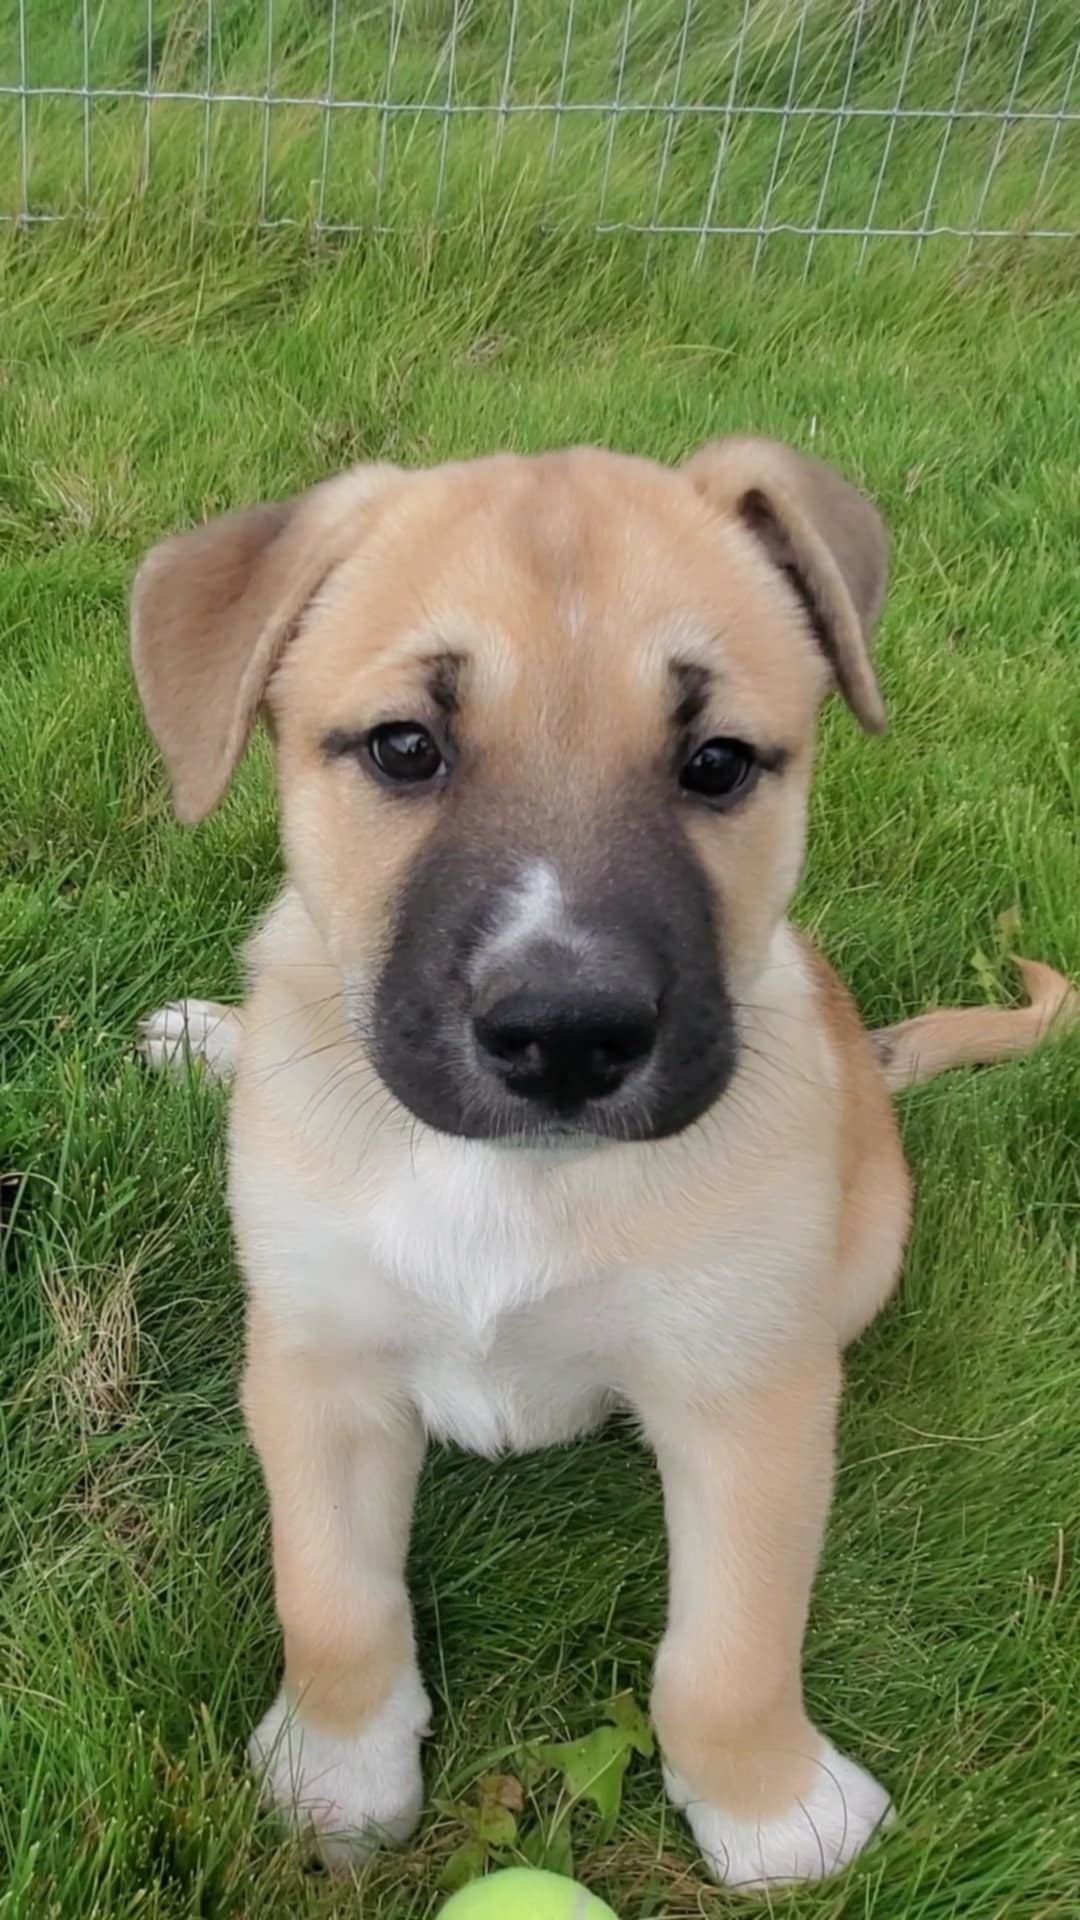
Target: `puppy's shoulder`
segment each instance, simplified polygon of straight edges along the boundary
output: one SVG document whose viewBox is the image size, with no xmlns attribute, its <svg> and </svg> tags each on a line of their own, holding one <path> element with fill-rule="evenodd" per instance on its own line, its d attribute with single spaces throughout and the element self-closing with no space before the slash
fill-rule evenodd
<svg viewBox="0 0 1080 1920">
<path fill-rule="evenodd" d="M 789 925 L 786 930 L 799 957 L 803 977 L 810 987 L 815 1007 L 837 1062 L 852 1058 L 857 1066 L 866 1057 L 873 1063 L 874 1056 L 853 996 L 825 956 L 806 932 Z"/>
<path fill-rule="evenodd" d="M 876 1055 L 851 993 L 811 939 L 802 932 L 795 933 L 832 1060 L 840 1099 L 837 1169 L 841 1200 L 837 1255 L 840 1278 L 853 1275 L 870 1282 L 870 1306 L 866 1309 L 857 1299 L 845 1319 L 857 1331 L 882 1304 L 875 1283 L 881 1275 L 892 1285 L 910 1216 L 910 1185 L 891 1099 Z"/>
</svg>

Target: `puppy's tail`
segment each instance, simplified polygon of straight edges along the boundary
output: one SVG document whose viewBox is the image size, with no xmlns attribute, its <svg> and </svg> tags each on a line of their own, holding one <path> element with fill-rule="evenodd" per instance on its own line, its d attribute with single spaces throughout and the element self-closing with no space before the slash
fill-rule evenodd
<svg viewBox="0 0 1080 1920">
<path fill-rule="evenodd" d="M 1049 1034 L 1080 1024 L 1080 992 L 1055 970 L 1043 963 L 1014 957 L 1030 1003 L 1017 1009 L 981 1008 L 932 1012 L 870 1034 L 889 1089 L 896 1092 L 927 1080 L 953 1067 L 997 1062 L 1030 1052 Z"/>
</svg>

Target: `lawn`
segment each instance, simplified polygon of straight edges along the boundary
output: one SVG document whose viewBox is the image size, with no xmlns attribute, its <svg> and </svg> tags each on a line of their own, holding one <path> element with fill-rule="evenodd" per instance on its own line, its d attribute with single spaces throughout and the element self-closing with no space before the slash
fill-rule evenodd
<svg viewBox="0 0 1080 1920">
<path fill-rule="evenodd" d="M 893 731 L 867 743 L 840 711 L 826 715 L 808 872 L 798 905 L 876 1023 L 940 1002 L 1010 994 L 1009 946 L 1080 972 L 1080 754 L 1076 566 L 1080 505 L 1080 257 L 1071 245 L 879 247 L 857 275 L 854 247 L 823 241 L 804 281 L 803 253 L 769 252 L 752 280 L 753 242 L 713 242 L 696 271 L 691 243 L 540 229 L 535 202 L 492 184 L 480 221 L 313 248 L 300 229 L 259 236 L 115 196 L 96 225 L 8 235 L 0 245 L 0 1169 L 4 1174 L 6 1276 L 0 1306 L 4 1495 L 0 1542 L 0 1915 L 155 1920 L 430 1916 L 485 1774 L 524 1782 L 518 1837 L 532 1850 L 571 1837 L 578 1873 L 628 1920 L 735 1914 L 745 1904 L 707 1887 L 650 1762 L 635 1756 L 613 1833 L 534 1762 L 535 1744 L 588 1736 L 616 1692 L 644 1698 L 665 1600 L 660 1500 L 653 1468 L 627 1432 L 502 1466 L 438 1452 L 425 1473 L 411 1566 L 424 1668 L 437 1706 L 425 1824 L 410 1851 L 377 1859 L 357 1887 L 316 1876 L 253 1805 L 242 1741 L 270 1694 L 277 1659 L 263 1493 L 235 1408 L 242 1300 L 221 1196 L 223 1099 L 212 1086 L 148 1082 L 130 1054 L 137 1016 L 180 991 L 225 997 L 238 986 L 237 947 L 276 886 L 278 860 L 268 759 L 255 751 L 222 812 L 194 833 L 175 826 L 127 673 L 124 595 L 137 557 L 164 530 L 369 456 L 408 461 L 589 439 L 674 459 L 712 432 L 751 427 L 811 446 L 871 489 L 895 529 L 895 576 L 879 648 Z M 1017 1066 L 945 1079 L 904 1100 L 903 1129 L 920 1191 L 902 1294 L 851 1358 L 838 1492 L 807 1650 L 807 1693 L 820 1724 L 892 1786 L 902 1813 L 897 1830 L 841 1881 L 773 1901 L 791 1920 L 1073 1917 L 1080 1908 L 1080 1290 L 1080 1044 L 1065 1040 Z M 613 179 L 631 211 L 633 156 L 615 156 Z"/>
</svg>

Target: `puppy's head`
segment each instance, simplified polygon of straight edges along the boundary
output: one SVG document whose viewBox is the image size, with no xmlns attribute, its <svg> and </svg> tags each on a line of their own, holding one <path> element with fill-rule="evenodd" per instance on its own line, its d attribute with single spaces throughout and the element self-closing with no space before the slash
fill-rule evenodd
<svg viewBox="0 0 1080 1920">
<path fill-rule="evenodd" d="M 884 592 L 887 541 L 875 509 L 827 469 L 771 443 L 733 440 L 710 445 L 679 471 L 595 451 L 491 459 L 423 472 L 360 468 L 291 503 L 234 515 L 157 547 L 140 570 L 133 598 L 133 659 L 146 714 L 170 768 L 180 817 L 197 820 L 220 799 L 260 707 L 275 739 L 289 872 L 339 974 L 358 1037 L 388 1088 L 423 1122 L 460 1136 L 657 1138 L 688 1125 L 722 1095 L 737 1057 L 738 1018 L 799 875 L 817 706 L 835 684 L 867 728 L 884 724 L 867 642 Z"/>
</svg>

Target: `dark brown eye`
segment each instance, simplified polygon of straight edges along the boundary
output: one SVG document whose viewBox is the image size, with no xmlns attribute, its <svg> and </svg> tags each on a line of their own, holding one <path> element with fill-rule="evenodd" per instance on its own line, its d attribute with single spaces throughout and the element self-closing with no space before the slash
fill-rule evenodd
<svg viewBox="0 0 1080 1920">
<path fill-rule="evenodd" d="M 433 782 L 445 772 L 446 768 L 442 753 L 429 731 L 415 721 L 386 723 L 373 729 L 367 740 L 368 753 L 378 772 L 389 782 L 416 785 Z"/>
<path fill-rule="evenodd" d="M 757 778 L 759 763 L 752 747 L 736 739 L 719 738 L 706 742 L 684 765 L 680 774 L 680 783 L 685 790 L 720 808 L 731 805 L 749 791 Z"/>
</svg>

